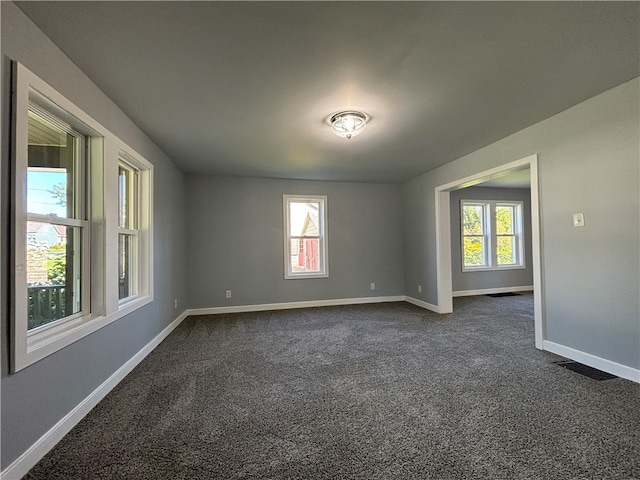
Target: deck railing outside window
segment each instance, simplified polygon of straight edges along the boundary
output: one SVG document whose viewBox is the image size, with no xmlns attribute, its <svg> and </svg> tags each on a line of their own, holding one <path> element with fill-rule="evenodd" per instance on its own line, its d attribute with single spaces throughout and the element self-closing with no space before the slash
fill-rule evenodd
<svg viewBox="0 0 640 480">
<path fill-rule="evenodd" d="M 30 330 L 39 326 L 50 323 L 55 320 L 65 317 L 67 315 L 65 305 L 65 285 L 55 285 L 53 286 L 32 286 L 28 287 L 29 314 L 28 323 L 28 329 Z"/>
</svg>

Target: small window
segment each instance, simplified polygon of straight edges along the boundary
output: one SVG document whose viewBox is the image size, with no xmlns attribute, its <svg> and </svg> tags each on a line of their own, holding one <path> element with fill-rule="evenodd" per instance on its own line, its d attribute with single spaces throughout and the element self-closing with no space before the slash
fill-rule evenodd
<svg viewBox="0 0 640 480">
<path fill-rule="evenodd" d="M 462 223 L 463 239 L 464 263 L 465 267 L 488 267 L 486 219 L 487 218 L 486 209 L 486 205 L 467 202 L 462 207 L 463 219 Z"/>
<path fill-rule="evenodd" d="M 284 195 L 285 243 L 284 247 L 285 255 L 285 279 L 299 278 L 328 277 L 327 263 L 326 220 L 326 196 L 304 196 Z"/>
<path fill-rule="evenodd" d="M 463 271 L 490 270 L 509 268 L 524 268 L 523 241 L 523 227 L 522 202 L 488 201 L 474 201 L 462 200 L 461 205 L 461 219 Z"/>
<path fill-rule="evenodd" d="M 138 170 L 125 162 L 121 158 L 118 169 L 118 283 L 118 299 L 122 300 L 137 294 L 137 276 L 138 272 L 137 263 L 138 254 L 139 204 L 138 194 L 139 190 L 139 174 Z"/>
<path fill-rule="evenodd" d="M 515 266 L 519 264 L 519 254 L 518 236 L 516 233 L 519 229 L 517 223 L 518 218 L 517 211 L 519 206 L 512 204 L 496 204 L 495 208 L 496 224 L 496 258 L 498 266 Z"/>
</svg>

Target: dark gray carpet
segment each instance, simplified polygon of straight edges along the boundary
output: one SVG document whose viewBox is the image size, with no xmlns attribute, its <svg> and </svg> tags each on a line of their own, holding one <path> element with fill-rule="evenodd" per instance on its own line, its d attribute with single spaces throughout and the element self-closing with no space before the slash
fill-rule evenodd
<svg viewBox="0 0 640 480">
<path fill-rule="evenodd" d="M 621 379 L 598 382 L 553 364 L 561 358 L 535 349 L 531 294 L 503 298 L 473 297 L 455 299 L 455 314 L 440 316 L 405 303 L 334 307 L 188 318 L 27 475 L 27 479 L 525 479 L 640 479 L 640 385 Z"/>
</svg>

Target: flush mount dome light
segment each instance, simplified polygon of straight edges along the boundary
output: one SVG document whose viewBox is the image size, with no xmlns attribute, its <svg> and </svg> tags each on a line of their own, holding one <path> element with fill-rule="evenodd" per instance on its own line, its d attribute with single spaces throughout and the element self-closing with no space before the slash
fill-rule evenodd
<svg viewBox="0 0 640 480">
<path fill-rule="evenodd" d="M 331 116 L 330 122 L 332 130 L 338 136 L 349 139 L 361 133 L 365 129 L 368 117 L 365 113 L 357 111 L 342 111 Z"/>
</svg>

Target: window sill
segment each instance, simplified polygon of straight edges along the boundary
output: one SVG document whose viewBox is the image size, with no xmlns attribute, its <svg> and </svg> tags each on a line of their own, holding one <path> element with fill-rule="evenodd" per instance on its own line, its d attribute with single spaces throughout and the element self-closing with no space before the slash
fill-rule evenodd
<svg viewBox="0 0 640 480">
<path fill-rule="evenodd" d="M 487 267 L 483 267 L 471 268 L 467 267 L 462 269 L 462 273 L 485 272 L 495 271 L 516 270 L 523 270 L 527 267 L 523 265 L 515 265 L 513 266 Z"/>
<path fill-rule="evenodd" d="M 329 277 L 328 273 L 310 273 L 290 274 L 290 273 L 285 275 L 285 280 L 305 279 L 316 278 L 327 278 Z"/>
<path fill-rule="evenodd" d="M 14 345 L 14 364 L 12 369 L 14 373 L 27 367 L 69 345 L 129 314 L 153 301 L 153 295 L 148 295 L 135 298 L 120 306 L 118 310 L 108 315 L 96 316 L 88 315 L 71 319 L 51 328 L 25 335 L 24 340 L 20 345 Z"/>
</svg>

